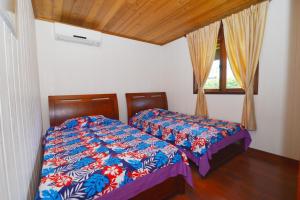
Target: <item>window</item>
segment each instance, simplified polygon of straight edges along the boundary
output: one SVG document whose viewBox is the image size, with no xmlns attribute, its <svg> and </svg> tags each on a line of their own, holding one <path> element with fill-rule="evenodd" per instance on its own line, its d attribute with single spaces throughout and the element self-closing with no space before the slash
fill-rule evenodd
<svg viewBox="0 0 300 200">
<path fill-rule="evenodd" d="M 225 42 L 224 37 L 223 30 L 222 26 L 221 26 L 218 38 L 218 43 L 216 51 L 215 59 L 211 68 L 211 70 L 207 80 L 204 87 L 206 95 L 207 94 L 244 94 L 245 92 L 244 91 L 236 80 L 231 69 L 226 53 Z M 255 75 L 254 86 L 254 94 L 258 94 L 258 67 Z M 198 87 L 194 77 L 194 94 L 197 94 Z"/>
</svg>

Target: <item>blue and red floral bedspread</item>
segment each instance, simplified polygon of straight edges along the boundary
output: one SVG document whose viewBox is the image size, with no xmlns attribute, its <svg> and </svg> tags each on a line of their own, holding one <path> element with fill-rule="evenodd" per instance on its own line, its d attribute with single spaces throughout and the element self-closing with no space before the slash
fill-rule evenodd
<svg viewBox="0 0 300 200">
<path fill-rule="evenodd" d="M 167 143 L 156 138 L 124 124 L 119 121 L 106 118 L 102 116 L 95 116 L 91 117 L 84 117 L 68 120 L 60 126 L 48 130 L 44 140 L 44 154 L 40 186 L 35 199 L 59 200 L 66 199 L 95 199 L 124 186 L 129 183 L 139 178 L 149 174 L 159 169 L 182 161 L 188 165 L 186 156 L 180 152 L 177 148 Z"/>
<path fill-rule="evenodd" d="M 194 156 L 199 157 L 207 153 L 209 147 L 221 141 L 227 137 L 235 134 L 245 129 L 238 123 L 213 119 L 209 119 L 195 116 L 188 115 L 156 108 L 142 111 L 138 113 L 130 119 L 130 125 L 171 143 L 179 147 L 192 152 Z"/>
</svg>

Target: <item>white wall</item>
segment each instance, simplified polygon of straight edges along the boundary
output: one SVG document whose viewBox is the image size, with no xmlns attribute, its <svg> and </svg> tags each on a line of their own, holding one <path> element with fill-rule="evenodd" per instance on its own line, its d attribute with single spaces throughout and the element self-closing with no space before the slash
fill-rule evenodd
<svg viewBox="0 0 300 200">
<path fill-rule="evenodd" d="M 125 94 L 127 92 L 152 91 L 164 91 L 164 67 L 162 64 L 162 48 L 158 46 L 103 34 L 103 44 L 99 47 L 94 47 L 73 43 L 58 41 L 54 39 L 52 23 L 36 20 L 38 55 L 40 70 L 40 82 L 42 103 L 43 115 L 44 129 L 49 128 L 48 107 L 48 103 L 47 96 L 52 95 L 77 94 L 102 93 L 117 93 L 119 102 L 120 119 L 125 122 L 127 121 Z"/>
<path fill-rule="evenodd" d="M 291 19 L 293 18 L 291 11 L 292 0 L 287 1 L 272 1 L 270 4 L 264 42 L 260 59 L 259 84 L 259 93 L 255 98 L 256 112 L 258 128 L 256 132 L 251 133 L 253 141 L 251 145 L 252 147 L 276 154 L 282 155 L 297 159 L 300 158 L 300 150 L 296 143 L 292 144 L 292 140 L 286 138 L 291 138 L 295 139 L 299 134 L 296 129 L 288 131 L 286 123 L 287 111 L 287 106 L 292 97 L 286 95 L 288 89 L 292 84 L 288 84 L 289 76 L 290 60 L 292 59 L 290 54 Z M 193 89 L 192 68 L 189 55 L 187 43 L 185 38 L 181 38 L 165 46 L 165 50 L 168 54 L 168 64 L 166 65 L 172 73 L 168 83 L 168 97 L 170 109 L 186 113 L 194 113 L 196 97 L 193 93 Z M 241 118 L 243 99 L 243 95 L 207 95 L 208 106 L 209 112 L 211 117 L 230 120 L 239 122 Z M 296 114 L 290 118 L 296 120 Z M 295 105 L 290 108 L 295 111 Z M 293 124 L 296 127 L 296 122 Z"/>
<path fill-rule="evenodd" d="M 18 10 L 18 38 L 17 40 L 0 17 L 0 195 L 0 199 L 6 200 L 25 199 L 33 199 L 37 184 L 37 180 L 39 171 L 35 171 L 35 165 L 39 152 L 40 141 L 42 129 L 38 73 L 36 53 L 35 28 L 32 9 L 30 0 L 17 0 Z"/>
<path fill-rule="evenodd" d="M 49 127 L 47 95 L 98 93 L 109 93 L 114 92 L 118 93 L 120 113 L 121 120 L 126 121 L 126 107 L 124 93 L 129 92 L 163 91 L 167 91 L 170 110 L 193 114 L 194 110 L 196 97 L 193 93 L 192 67 L 185 38 L 179 39 L 165 46 L 157 46 L 117 37 L 104 35 L 102 47 L 98 48 L 63 42 L 54 40 L 52 23 L 36 20 L 37 32 L 38 56 L 40 67 L 40 76 L 44 129 Z M 260 60 L 259 85 L 259 95 L 255 96 L 258 130 L 252 133 L 253 140 L 252 147 L 273 153 L 299 159 L 299 155 L 296 143 L 292 144 L 296 136 L 296 128 L 292 129 L 287 133 L 286 127 L 292 127 L 297 122 L 290 126 L 286 123 L 288 117 L 295 118 L 287 112 L 288 100 L 286 96 L 288 85 L 289 66 L 291 22 L 291 2 L 296 0 L 287 1 L 271 1 L 264 43 Z M 239 122 L 241 117 L 243 99 L 243 95 L 207 95 L 209 111 L 211 117 L 230 120 Z"/>
</svg>

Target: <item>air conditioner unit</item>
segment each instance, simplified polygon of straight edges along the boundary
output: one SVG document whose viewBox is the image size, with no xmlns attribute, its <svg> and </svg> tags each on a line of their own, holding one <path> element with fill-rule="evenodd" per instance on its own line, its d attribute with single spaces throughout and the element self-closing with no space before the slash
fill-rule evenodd
<svg viewBox="0 0 300 200">
<path fill-rule="evenodd" d="M 64 24 L 60 23 L 54 23 L 54 31 L 55 39 L 64 41 L 71 42 L 79 43 L 94 46 L 100 46 L 102 38 L 102 33 L 88 29 L 81 28 Z"/>
</svg>

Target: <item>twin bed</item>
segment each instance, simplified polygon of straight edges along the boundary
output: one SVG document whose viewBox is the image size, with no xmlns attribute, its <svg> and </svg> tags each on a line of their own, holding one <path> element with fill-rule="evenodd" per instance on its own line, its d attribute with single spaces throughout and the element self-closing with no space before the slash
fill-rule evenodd
<svg viewBox="0 0 300 200">
<path fill-rule="evenodd" d="M 90 95 L 56 96 L 49 97 L 49 108 L 51 128 L 47 131 L 44 140 L 44 154 L 40 185 L 35 199 L 132 199 L 164 199 L 175 194 L 184 192 L 186 182 L 192 185 L 191 173 L 186 156 L 175 147 L 168 143 L 142 132 L 119 121 L 117 98 L 116 94 L 103 94 L 99 95 Z"/>
<path fill-rule="evenodd" d="M 170 143 L 176 146 L 187 155 L 189 159 L 193 161 L 199 168 L 199 172 L 201 176 L 206 176 L 210 169 L 213 168 L 234 156 L 238 153 L 247 149 L 251 142 L 251 137 L 247 130 L 243 128 L 240 124 L 223 120 L 209 119 L 168 111 L 168 106 L 166 93 L 162 92 L 157 92 L 155 93 L 127 93 L 126 96 L 128 117 L 130 125 L 154 136 Z M 212 158 L 217 152 L 216 159 Z"/>
<path fill-rule="evenodd" d="M 131 93 L 126 95 L 128 112 L 129 126 L 119 121 L 117 98 L 116 94 L 82 95 L 54 96 L 49 97 L 49 111 L 51 128 L 47 132 L 44 138 L 44 154 L 40 186 L 35 199 L 155 199 L 164 199 L 184 192 L 186 183 L 192 186 L 192 179 L 187 157 L 198 165 L 200 174 L 204 176 L 209 170 L 209 161 L 212 155 L 230 144 L 242 140 L 245 149 L 251 141 L 248 132 L 236 124 L 230 123 L 231 129 L 228 124 L 223 121 L 206 121 L 204 125 L 200 123 L 198 118 L 168 111 L 167 99 L 165 93 Z M 204 138 L 204 143 L 200 141 L 200 132 L 213 133 L 218 138 L 213 142 L 211 137 Z M 195 127 L 195 123 L 201 124 L 204 128 Z M 237 131 L 236 127 L 240 127 Z"/>
</svg>

